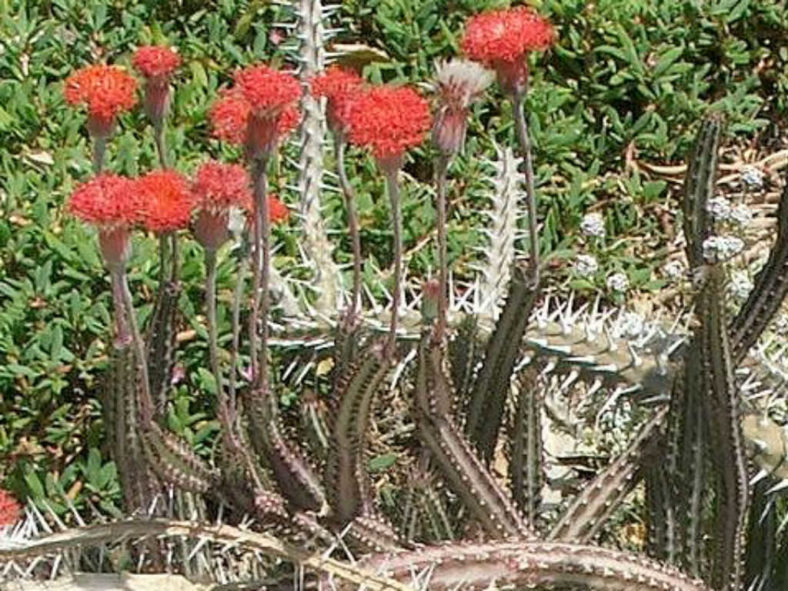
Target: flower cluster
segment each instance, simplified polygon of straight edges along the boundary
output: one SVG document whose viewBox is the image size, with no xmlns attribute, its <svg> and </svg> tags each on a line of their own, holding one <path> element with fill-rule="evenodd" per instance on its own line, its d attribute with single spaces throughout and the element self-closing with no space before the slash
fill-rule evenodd
<svg viewBox="0 0 788 591">
<path fill-rule="evenodd" d="M 232 143 L 245 145 L 247 155 L 254 157 L 270 154 L 279 138 L 288 133 L 298 124 L 299 116 L 296 104 L 301 94 L 300 85 L 294 76 L 262 65 L 247 68 L 236 73 L 234 87 L 223 94 L 212 107 L 210 116 L 215 136 Z"/>
<path fill-rule="evenodd" d="M 732 236 L 711 236 L 704 241 L 702 247 L 704 259 L 709 263 L 720 263 L 728 260 L 743 251 L 744 247 L 744 242 L 739 238 Z"/>
<path fill-rule="evenodd" d="M 194 197 L 187 179 L 180 174 L 172 170 L 157 170 L 147 174 L 136 181 L 136 186 L 141 198 L 140 222 L 148 231 L 163 232 L 174 231 L 188 226 L 194 201 Z"/>
<path fill-rule="evenodd" d="M 600 238 L 604 238 L 606 234 L 604 218 L 599 212 L 593 212 L 592 213 L 586 214 L 581 221 L 580 226 L 581 230 L 586 236 Z"/>
<path fill-rule="evenodd" d="M 250 192 L 250 180 L 244 168 L 239 165 L 227 164 L 214 161 L 209 161 L 200 166 L 196 173 L 193 188 L 196 209 L 214 212 L 229 210 L 234 207 L 244 210 L 251 210 L 252 196 Z"/>
<path fill-rule="evenodd" d="M 0 528 L 14 525 L 19 519 L 21 515 L 21 507 L 19 504 L 7 491 L 0 489 Z"/>
<path fill-rule="evenodd" d="M 227 240 L 230 234 L 230 216 L 235 211 L 249 211 L 252 206 L 252 196 L 250 190 L 250 180 L 244 168 L 238 165 L 225 164 L 214 161 L 210 161 L 203 164 L 197 171 L 193 185 L 195 216 L 193 231 L 196 239 L 205 249 L 216 249 Z"/>
<path fill-rule="evenodd" d="M 133 226 L 140 220 L 141 202 L 134 181 L 128 178 L 112 174 L 102 174 L 87 182 L 80 184 L 73 193 L 68 204 L 68 209 L 71 214 L 85 222 L 107 229 Z"/>
<path fill-rule="evenodd" d="M 91 134 L 97 137 L 106 137 L 110 135 L 117 115 L 124 111 L 132 108 L 136 103 L 136 92 L 137 84 L 133 77 L 120 67 L 97 64 L 80 69 L 68 77 L 65 83 L 64 94 L 66 101 L 73 105 L 86 105 L 88 112 L 88 124 Z"/>
<path fill-rule="evenodd" d="M 160 46 L 143 46 L 138 49 L 133 56 L 132 63 L 135 68 L 145 77 L 149 79 L 154 78 L 168 78 L 181 65 L 182 61 L 178 54 L 168 47 Z"/>
<path fill-rule="evenodd" d="M 537 14 L 529 7 L 522 6 L 512 9 L 491 11 L 475 16 L 469 20 L 462 43 L 463 50 L 471 58 L 495 69 L 505 92 L 512 93 L 521 92 L 524 88 L 528 73 L 526 60 L 528 52 L 547 49 L 555 42 L 555 32 L 551 23 Z"/>
<path fill-rule="evenodd" d="M 356 72 L 337 66 L 331 66 L 323 73 L 312 78 L 310 82 L 311 92 L 318 97 L 323 97 L 327 98 L 326 115 L 329 127 L 333 132 L 343 134 L 347 132 L 350 124 L 350 115 L 354 100 L 364 89 L 362 78 Z"/>
<path fill-rule="evenodd" d="M 381 86 L 371 88 L 354 99 L 349 120 L 349 136 L 352 143 L 364 147 L 369 147 L 380 163 L 393 162 L 396 166 L 406 150 L 420 144 L 431 125 L 431 118 L 428 102 L 410 87 Z"/>
</svg>

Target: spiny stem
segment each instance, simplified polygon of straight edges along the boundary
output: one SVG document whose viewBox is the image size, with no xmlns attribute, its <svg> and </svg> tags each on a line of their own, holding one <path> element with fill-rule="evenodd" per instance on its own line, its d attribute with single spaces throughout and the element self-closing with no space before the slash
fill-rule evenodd
<svg viewBox="0 0 788 591">
<path fill-rule="evenodd" d="M 102 173 L 103 169 L 106 149 L 107 139 L 106 137 L 95 137 L 94 135 L 93 140 L 92 163 L 94 175 Z"/>
<path fill-rule="evenodd" d="M 447 174 L 449 163 L 449 157 L 442 154 L 439 158 L 436 171 L 437 183 L 437 230 L 438 244 L 439 278 L 438 316 L 436 328 L 436 337 L 441 341 L 445 336 L 447 317 L 447 295 L 448 271 L 447 248 L 447 222 L 446 205 L 447 183 Z"/>
<path fill-rule="evenodd" d="M 223 386 L 222 374 L 219 363 L 217 315 L 216 306 L 216 276 L 217 258 L 215 249 L 205 249 L 207 319 L 209 338 L 209 350 L 211 369 L 215 379 L 219 418 L 222 422 L 224 429 L 228 432 L 232 430 L 233 418 Z"/>
<path fill-rule="evenodd" d="M 131 294 L 129 289 L 125 269 L 116 269 L 111 271 L 114 276 L 112 282 L 117 282 L 122 297 L 133 346 L 139 367 L 141 387 L 140 416 L 143 427 L 150 425 L 153 415 L 153 405 L 147 368 L 147 357 L 145 351 L 145 346 L 137 322 Z"/>
<path fill-rule="evenodd" d="M 528 215 L 529 244 L 530 248 L 530 259 L 531 283 L 533 287 L 540 283 L 540 258 L 539 239 L 537 231 L 537 213 L 535 192 L 532 150 L 524 111 L 526 91 L 516 94 L 513 101 L 516 130 L 521 149 L 525 162 L 526 194 L 526 203 Z"/>
<path fill-rule="evenodd" d="M 252 171 L 254 206 L 254 274 L 253 299 L 250 335 L 252 365 L 255 388 L 268 388 L 268 364 L 267 359 L 270 264 L 269 216 L 267 194 L 267 157 L 260 157 L 253 162 Z M 257 323 L 261 324 L 260 329 L 259 352 L 258 354 Z"/>
<path fill-rule="evenodd" d="M 397 175 L 398 169 L 391 169 L 386 171 L 386 181 L 392 212 L 393 229 L 394 271 L 394 282 L 392 298 L 392 308 L 389 335 L 386 348 L 387 354 L 393 354 L 396 344 L 396 335 L 400 302 L 402 275 L 402 222 L 400 196 Z"/>
<path fill-rule="evenodd" d="M 337 171 L 342 191 L 344 196 L 348 220 L 348 227 L 352 244 L 353 266 L 353 277 L 350 306 L 346 316 L 346 323 L 351 324 L 355 321 L 360 305 L 362 264 L 359 225 L 354 191 L 347 177 L 345 169 L 344 158 L 346 143 L 343 137 L 337 133 L 335 137 L 335 152 Z"/>
<path fill-rule="evenodd" d="M 179 275 L 180 265 L 179 249 L 177 234 L 175 231 L 169 232 L 170 240 L 170 254 L 171 252 L 169 272 L 170 270 L 170 282 L 176 283 Z"/>
</svg>

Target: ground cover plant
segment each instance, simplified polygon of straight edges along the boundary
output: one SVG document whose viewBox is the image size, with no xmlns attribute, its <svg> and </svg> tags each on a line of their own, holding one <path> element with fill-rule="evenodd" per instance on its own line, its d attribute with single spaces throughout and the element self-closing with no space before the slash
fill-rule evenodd
<svg viewBox="0 0 788 591">
<path fill-rule="evenodd" d="M 1 92 L 15 97 L 27 85 L 34 102 L 8 101 L 6 121 L 30 121 L 8 135 L 3 281 L 4 435 L 6 487 L 62 524 L 87 515 L 191 518 L 192 524 L 132 520 L 64 534 L 61 541 L 18 542 L 19 526 L 5 555 L 15 561 L 92 541 L 107 544 L 142 532 L 243 542 L 285 562 L 259 562 L 257 576 L 292 578 L 284 563 L 297 563 L 323 583 L 428 587 L 577 584 L 601 588 L 780 588 L 784 547 L 779 485 L 784 468 L 779 337 L 757 342 L 782 304 L 784 206 L 779 204 L 777 241 L 740 307 L 725 302 L 736 281 L 729 262 L 746 244 L 732 233 L 752 221 L 749 207 L 714 195 L 723 135 L 775 134 L 783 121 L 781 54 L 770 51 L 784 31 L 778 5 L 737 3 L 548 4 L 537 14 L 530 8 L 495 13 L 457 4 L 439 18 L 440 6 L 427 3 L 346 4 L 331 10 L 307 1 L 297 5 L 248 5 L 230 28 L 231 2 L 206 9 L 75 7 L 65 3 L 33 8 L 13 6 L 17 42 Z M 665 323 L 624 314 L 610 322 L 633 289 L 661 296 L 672 273 L 653 270 L 669 256 L 669 233 L 682 234 L 688 267 L 683 297 L 694 309 Z M 615 433 L 599 446 L 612 456 L 585 486 L 554 468 L 556 433 L 580 441 L 583 425 Z M 36 43 L 52 48 L 74 38 L 68 24 L 89 11 L 94 58 L 60 66 L 61 83 L 51 96 L 44 82 L 58 68 L 44 59 L 37 87 L 29 73 Z M 143 541 L 123 554 L 141 570 L 191 570 L 198 546 L 177 559 L 157 542 Z M 139 15 L 160 17 L 171 29 L 149 28 L 150 43 L 128 53 L 123 35 Z M 235 525 L 252 515 L 257 533 L 209 528 L 217 515 Z M 684 47 L 667 24 L 683 18 L 695 23 Z M 611 237 L 657 231 L 662 235 L 636 246 Z M 106 569 L 106 560 L 84 554 L 71 564 Z M 749 167 L 741 177 L 742 186 L 758 187 L 760 168 Z M 595 539 L 619 550 L 641 550 L 659 562 L 589 544 Z M 689 164 L 678 171 L 649 162 L 677 161 L 686 152 Z M 59 124 L 40 116 L 72 104 Z M 16 503 L 7 496 L 6 521 L 18 521 Z M 210 40 L 198 53 L 193 26 Z M 335 557 L 324 561 L 311 554 L 314 545 Z M 325 46 L 329 27 L 336 27 L 337 43 Z M 420 91 L 401 82 L 432 80 Z M 634 523 L 647 532 L 622 539 Z M 685 177 L 680 190 L 671 188 L 672 174 Z M 370 553 L 356 568 L 345 558 Z M 368 46 L 342 43 L 357 36 Z"/>
</svg>

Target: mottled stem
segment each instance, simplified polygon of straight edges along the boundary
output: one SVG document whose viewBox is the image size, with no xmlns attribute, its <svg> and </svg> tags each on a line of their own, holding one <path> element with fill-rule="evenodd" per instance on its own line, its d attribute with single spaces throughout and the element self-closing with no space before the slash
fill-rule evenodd
<svg viewBox="0 0 788 591">
<path fill-rule="evenodd" d="M 399 171 L 393 168 L 386 171 L 386 183 L 392 210 L 394 265 L 394 281 L 392 299 L 392 308 L 389 335 L 386 347 L 388 354 L 393 353 L 395 349 L 402 282 L 402 222 L 400 196 L 397 176 Z"/>
<path fill-rule="evenodd" d="M 105 156 L 107 141 L 107 137 L 98 137 L 94 136 L 93 140 L 92 163 L 94 175 L 98 175 L 102 173 L 104 165 Z"/>
<path fill-rule="evenodd" d="M 139 377 L 141 383 L 140 416 L 143 428 L 151 424 L 153 415 L 153 405 L 147 368 L 147 359 L 145 351 L 145 346 L 137 322 L 131 293 L 129 289 L 125 269 L 116 269 L 111 271 L 114 275 L 113 282 L 117 282 L 124 305 L 126 317 L 130 331 L 131 339 L 138 365 Z"/>
<path fill-rule="evenodd" d="M 350 306 L 346 314 L 346 321 L 350 326 L 354 322 L 360 306 L 362 264 L 360 234 L 355 195 L 345 170 L 344 155 L 346 146 L 346 142 L 341 135 L 336 134 L 334 140 L 337 171 L 341 188 L 344 196 L 348 221 L 348 227 L 352 245 L 353 267 L 353 276 Z"/>
<path fill-rule="evenodd" d="M 526 91 L 515 94 L 513 101 L 514 113 L 517 136 L 525 163 L 526 193 L 526 203 L 528 215 L 528 224 L 530 255 L 531 286 L 539 285 L 540 277 L 540 254 L 539 239 L 537 229 L 537 213 L 535 192 L 532 150 L 527 123 L 524 111 Z"/>
<path fill-rule="evenodd" d="M 449 157 L 445 155 L 440 155 L 436 170 L 437 198 L 437 235 L 438 241 L 439 283 L 438 316 L 436 328 L 436 336 L 440 341 L 444 338 L 446 329 L 447 317 L 448 266 L 447 253 L 447 219 L 446 206 L 447 184 L 447 174 L 449 163 Z"/>
<path fill-rule="evenodd" d="M 252 167 L 252 175 L 254 196 L 254 226 L 253 230 L 254 246 L 253 302 L 250 324 L 250 354 L 252 362 L 253 380 L 256 389 L 268 386 L 268 363 L 267 356 L 270 267 L 270 237 L 267 192 L 267 168 L 268 158 L 264 156 L 254 160 Z M 258 348 L 258 322 L 260 326 Z"/>
<path fill-rule="evenodd" d="M 205 249 L 207 319 L 209 338 L 209 350 L 211 369 L 215 379 L 218 413 L 224 428 L 228 432 L 232 430 L 233 416 L 223 386 L 222 375 L 219 362 L 218 333 L 216 302 L 216 276 L 217 258 L 215 249 Z"/>
</svg>

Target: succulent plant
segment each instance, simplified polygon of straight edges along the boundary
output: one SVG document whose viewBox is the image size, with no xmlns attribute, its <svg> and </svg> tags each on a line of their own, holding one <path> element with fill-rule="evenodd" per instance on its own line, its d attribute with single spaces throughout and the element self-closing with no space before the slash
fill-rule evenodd
<svg viewBox="0 0 788 591">
<path fill-rule="evenodd" d="M 305 254 L 312 269 L 314 294 L 291 289 L 286 272 L 271 270 L 265 168 L 276 144 L 250 141 L 252 125 L 274 125 L 290 104 L 254 111 L 271 96 L 250 96 L 245 146 L 254 199 L 251 244 L 253 277 L 247 340 L 255 372 L 247 383 L 237 380 L 244 287 L 242 266 L 235 301 L 231 368 L 221 367 L 215 333 L 215 250 L 206 249 L 208 320 L 221 435 L 211 462 L 199 456 L 162 422 L 172 370 L 178 295 L 177 233 L 160 232 L 162 272 L 158 295 L 144 335 L 138 326 L 118 249 L 106 255 L 115 291 L 116 339 L 103 402 L 110 448 L 120 471 L 126 513 L 137 518 L 170 490 L 190 493 L 211 507 L 224 506 L 222 521 L 238 524 L 248 514 L 263 533 L 158 520 L 121 522 L 0 546 L 0 560 L 19 561 L 81 545 L 115 542 L 132 535 L 195 536 L 248 547 L 302 565 L 321 585 L 381 589 L 589 588 L 594 589 L 770 589 L 784 584 L 788 540 L 783 531 L 785 512 L 777 496 L 788 475 L 786 431 L 769 416 L 767 392 L 785 381 L 757 344 L 788 292 L 788 189 L 781 198 L 776 242 L 745 303 L 729 320 L 726 257 L 708 255 L 719 224 L 714 191 L 724 120 L 712 113 L 701 122 L 684 185 L 683 224 L 689 269 L 694 279 L 694 310 L 686 328 L 644 321 L 593 302 L 551 301 L 542 290 L 531 152 L 523 109 L 523 73 L 492 59 L 515 109 L 519 148 L 502 148 L 491 179 L 490 238 L 477 283 L 462 294 L 453 287 L 445 258 L 445 226 L 439 228 L 441 275 L 404 304 L 399 271 L 389 307 L 362 307 L 356 271 L 352 296 L 341 282 L 321 213 L 320 198 L 328 124 L 307 80 L 325 67 L 321 0 L 298 2 L 303 117 L 300 136 L 299 185 Z M 600 419 L 625 397 L 630 441 L 575 494 L 545 461 L 551 436 Z M 412 433 L 403 439 L 418 468 L 397 493 L 406 501 L 400 513 L 378 503 L 366 456 L 380 398 L 393 388 L 407 404 Z M 538 29 L 538 39 L 515 48 L 516 60 L 553 39 L 544 21 L 525 8 L 486 14 L 472 46 L 488 60 L 496 19 Z M 646 554 L 605 548 L 598 541 L 616 529 L 614 518 L 635 489 L 643 491 L 644 503 L 628 508 L 647 524 Z M 333 368 L 320 384 L 328 411 L 323 417 L 283 365 L 304 354 Z M 409 137 L 393 150 L 368 138 L 387 180 L 395 230 L 398 226 L 398 171 Z M 465 127 L 432 135 L 443 139 L 436 169 L 437 198 L 443 199 L 451 162 Z M 297 392 L 310 417 L 299 434 L 281 415 L 279 394 L 286 389 Z M 343 132 L 334 126 L 337 174 L 350 211 L 354 199 L 343 172 Z M 241 92 L 259 76 L 272 80 L 280 74 L 260 69 L 235 78 Z M 106 134 L 96 137 L 96 173 L 102 171 Z M 585 220 L 587 234 L 605 233 L 596 217 Z M 284 321 L 269 325 L 270 307 L 277 308 Z M 566 401 L 573 388 L 583 396 L 580 406 Z M 364 556 L 352 564 L 342 557 L 347 550 Z M 167 167 L 164 143 L 158 141 L 163 169 Z M 420 98 L 400 93 L 396 100 L 417 102 Z M 454 115 L 452 103 L 442 111 L 444 120 Z M 154 125 L 158 138 L 164 125 L 160 117 Z M 387 104 L 384 92 L 371 103 Z"/>
</svg>

